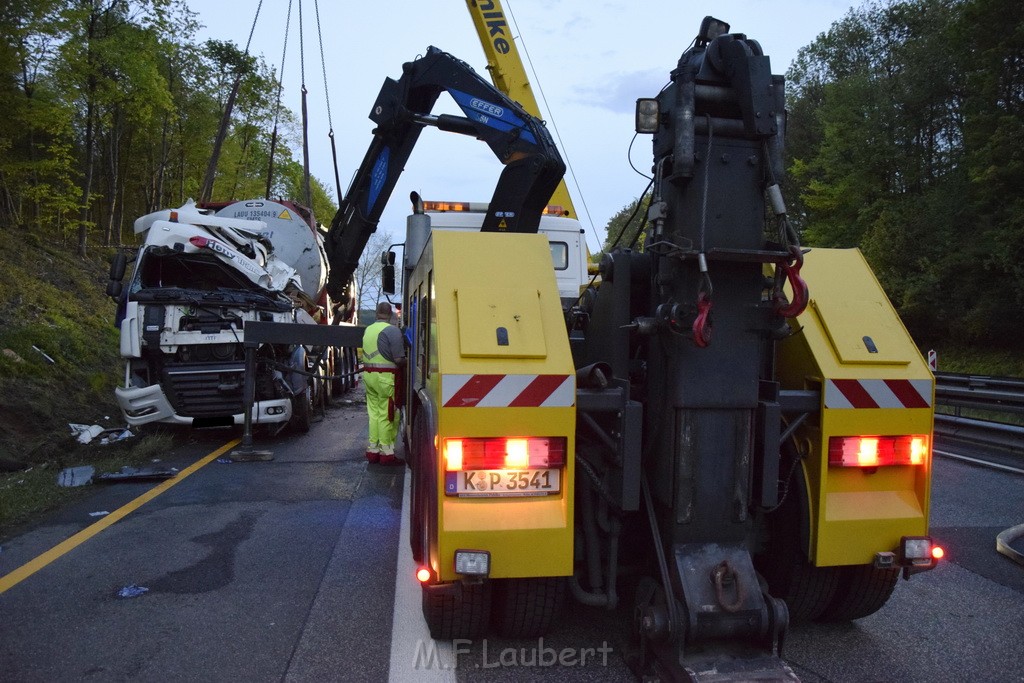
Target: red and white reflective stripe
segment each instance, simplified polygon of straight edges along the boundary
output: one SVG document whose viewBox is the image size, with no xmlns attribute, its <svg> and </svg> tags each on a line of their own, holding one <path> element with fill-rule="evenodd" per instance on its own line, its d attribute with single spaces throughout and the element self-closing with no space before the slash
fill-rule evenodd
<svg viewBox="0 0 1024 683">
<path fill-rule="evenodd" d="M 827 380 L 825 387 L 825 409 L 902 408 L 927 408 L 931 406 L 932 396 L 932 380 Z"/>
<path fill-rule="evenodd" d="M 467 375 L 446 374 L 441 377 L 442 407 L 572 407 L 575 402 L 575 383 L 573 375 L 483 375 L 479 374 Z"/>
</svg>

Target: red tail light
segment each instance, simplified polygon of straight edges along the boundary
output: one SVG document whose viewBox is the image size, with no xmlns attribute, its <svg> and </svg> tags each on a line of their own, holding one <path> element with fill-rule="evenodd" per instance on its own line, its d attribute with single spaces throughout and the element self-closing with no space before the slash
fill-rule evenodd
<svg viewBox="0 0 1024 683">
<path fill-rule="evenodd" d="M 200 236 L 194 236 L 189 239 L 191 244 L 198 248 L 202 248 L 206 247 L 209 241 L 207 238 Z"/>
<path fill-rule="evenodd" d="M 510 438 L 444 438 L 443 453 L 446 471 L 518 469 L 560 467 L 566 465 L 567 437 L 528 437 Z"/>
<path fill-rule="evenodd" d="M 909 436 L 872 436 L 830 437 L 828 456 L 830 466 L 851 467 L 873 467 L 897 465 L 923 465 L 928 459 L 929 451 L 929 437 L 924 435 L 913 435 Z"/>
</svg>

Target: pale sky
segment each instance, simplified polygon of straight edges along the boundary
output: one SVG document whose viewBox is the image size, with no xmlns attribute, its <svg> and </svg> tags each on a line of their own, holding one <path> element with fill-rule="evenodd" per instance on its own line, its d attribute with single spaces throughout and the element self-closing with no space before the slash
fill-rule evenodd
<svg viewBox="0 0 1024 683">
<path fill-rule="evenodd" d="M 503 7 L 516 23 L 518 46 L 543 113 L 570 168 L 565 177 L 592 251 L 597 251 L 608 220 L 643 191 L 648 181 L 631 170 L 627 155 L 633 135 L 634 100 L 657 95 L 707 13 L 731 24 L 731 30 L 757 40 L 771 60 L 773 73 L 785 73 L 798 51 L 859 3 L 848 0 L 721 0 L 702 4 L 686 0 L 597 0 L 587 3 L 570 0 L 502 0 Z M 372 122 L 367 117 L 385 77 L 399 78 L 402 64 L 424 53 L 431 44 L 460 58 L 486 77 L 486 60 L 464 0 L 348 2 L 320 0 L 319 10 L 331 113 L 343 193 L 371 141 Z M 410 191 L 416 190 L 427 200 L 488 201 L 502 166 L 483 142 L 430 128 L 424 131 L 377 229 L 390 231 L 396 243 L 403 241 Z M 283 103 L 296 113 L 301 110 L 298 5 L 302 1 L 305 68 L 309 119 L 311 170 L 334 193 L 334 177 L 328 135 L 329 126 L 313 0 L 293 0 L 284 79 Z M 244 48 L 259 0 L 187 0 L 205 26 L 199 38 L 229 39 Z M 287 0 L 264 0 L 250 50 L 279 70 L 288 10 Z M 651 136 L 638 136 L 631 154 L 635 166 L 644 172 L 651 167 Z M 445 94 L 433 113 L 461 113 Z M 301 160 L 301 149 L 295 147 L 295 158 Z M 317 218 L 327 225 L 332 216 Z"/>
</svg>

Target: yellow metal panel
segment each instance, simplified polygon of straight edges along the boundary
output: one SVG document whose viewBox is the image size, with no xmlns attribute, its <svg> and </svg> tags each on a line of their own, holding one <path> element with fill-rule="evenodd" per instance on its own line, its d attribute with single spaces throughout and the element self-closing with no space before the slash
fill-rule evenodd
<svg viewBox="0 0 1024 683">
<path fill-rule="evenodd" d="M 843 492 L 831 493 L 826 496 L 825 514 L 827 522 L 868 520 L 880 518 L 895 519 L 920 519 L 923 515 L 920 502 L 910 491 L 881 491 Z"/>
<path fill-rule="evenodd" d="M 907 365 L 916 349 L 907 345 L 905 331 L 887 302 L 866 300 L 842 301 L 826 298 L 813 298 L 809 304 L 817 315 L 841 363 L 886 364 Z M 869 348 L 868 343 L 873 345 L 874 351 Z"/>
<path fill-rule="evenodd" d="M 877 552 L 896 550 L 901 535 L 920 535 L 927 532 L 931 459 L 919 466 L 880 467 L 873 469 L 830 467 L 827 462 L 829 437 L 848 436 L 920 435 L 933 436 L 934 387 L 928 396 L 929 408 L 824 408 L 825 385 L 830 380 L 933 380 L 933 376 L 859 250 L 813 249 L 807 254 L 802 272 L 810 289 L 812 303 L 804 313 L 790 323 L 795 333 L 778 344 L 779 379 L 784 389 L 814 390 L 822 393 L 821 413 L 798 430 L 810 507 L 810 558 L 818 567 L 870 563 Z M 871 353 L 862 338 L 869 336 L 879 353 Z"/>
<path fill-rule="evenodd" d="M 431 296 L 431 375 L 427 383 L 437 411 L 439 445 L 445 437 L 566 437 L 569 458 L 562 475 L 562 491 L 557 495 L 521 498 L 459 498 L 444 495 L 444 462 L 437 462 L 438 539 L 430 554 L 430 563 L 441 581 L 454 581 L 454 551 L 460 548 L 490 551 L 493 578 L 571 575 L 573 564 L 573 508 L 575 407 L 442 407 L 440 378 L 447 375 L 575 375 L 546 236 L 534 234 L 464 233 L 439 230 L 432 233 L 427 249 L 434 275 Z M 508 356 L 496 344 L 495 326 L 507 326 L 510 344 Z"/>
<path fill-rule="evenodd" d="M 522 288 L 501 288 L 463 287 L 456 290 L 461 356 L 492 357 L 519 357 L 542 358 L 547 355 L 539 299 L 539 293 L 536 289 Z"/>
</svg>

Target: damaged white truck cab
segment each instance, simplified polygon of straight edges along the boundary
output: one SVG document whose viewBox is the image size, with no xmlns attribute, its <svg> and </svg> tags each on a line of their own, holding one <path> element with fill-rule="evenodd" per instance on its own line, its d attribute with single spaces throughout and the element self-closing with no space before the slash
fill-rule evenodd
<svg viewBox="0 0 1024 683">
<path fill-rule="evenodd" d="M 135 233 L 146 235 L 126 290 L 119 296 L 120 353 L 126 360 L 124 384 L 115 389 L 116 399 L 129 426 L 158 422 L 195 426 L 225 426 L 244 423 L 244 326 L 249 321 L 316 323 L 328 314 L 323 288 L 327 270 L 320 236 L 294 205 L 260 200 L 229 205 L 217 212 L 201 209 L 191 202 L 177 209 L 156 212 L 135 220 Z M 313 354 L 302 345 L 263 345 L 258 350 L 252 423 L 282 425 L 291 421 L 299 430 L 308 430 L 311 392 L 309 374 Z M 230 216 L 266 216 L 263 221 Z"/>
</svg>

